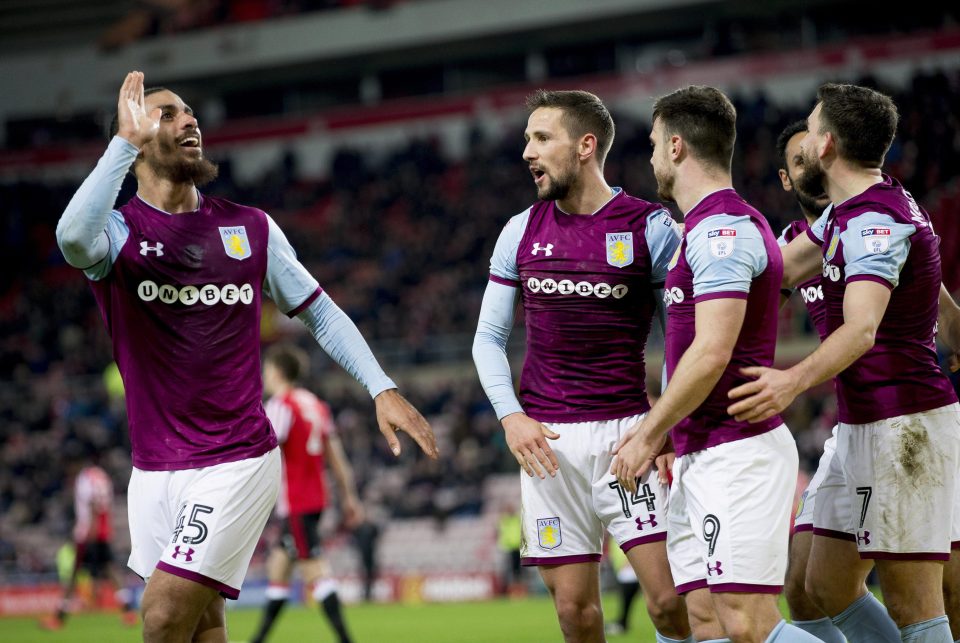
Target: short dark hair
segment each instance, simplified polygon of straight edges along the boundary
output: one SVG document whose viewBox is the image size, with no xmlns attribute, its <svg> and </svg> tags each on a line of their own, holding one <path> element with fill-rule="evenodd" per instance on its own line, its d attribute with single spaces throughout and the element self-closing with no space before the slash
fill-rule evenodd
<svg viewBox="0 0 960 643">
<path fill-rule="evenodd" d="M 785 127 L 778 136 L 776 144 L 777 155 L 780 163 L 780 168 L 786 170 L 788 167 L 788 160 L 786 157 L 786 148 L 791 138 L 798 133 L 805 133 L 807 130 L 807 124 L 805 119 L 793 122 Z"/>
<path fill-rule="evenodd" d="M 817 96 L 821 109 L 819 135 L 829 131 L 835 136 L 839 156 L 867 168 L 881 168 L 886 154 L 895 136 L 899 118 L 897 107 L 889 96 L 863 86 L 827 83 L 819 87 Z"/>
<path fill-rule="evenodd" d="M 108 131 L 108 139 L 111 140 L 119 132 L 119 116 L 117 111 L 115 111 L 111 119 Z M 166 87 L 158 86 L 156 87 L 146 88 L 144 91 L 144 97 L 163 91 L 169 91 Z"/>
<path fill-rule="evenodd" d="M 608 110 L 599 97 L 589 92 L 580 90 L 568 90 L 554 91 L 539 89 L 527 98 L 526 105 L 531 112 L 541 108 L 557 108 L 563 112 L 562 122 L 571 136 L 578 138 L 588 133 L 594 134 L 597 141 L 597 160 L 601 168 L 610 149 L 615 135 L 614 122 Z"/>
<path fill-rule="evenodd" d="M 736 109 L 728 98 L 716 88 L 703 86 L 688 86 L 657 99 L 654 105 L 653 121 L 660 119 L 667 135 L 679 134 L 691 149 L 691 154 L 706 163 L 730 172 L 734 145 L 736 138 Z"/>
<path fill-rule="evenodd" d="M 297 382 L 309 372 L 309 358 L 305 350 L 291 344 L 281 343 L 274 345 L 267 349 L 264 358 L 265 363 L 273 364 L 278 369 L 285 380 L 292 383 Z"/>
</svg>

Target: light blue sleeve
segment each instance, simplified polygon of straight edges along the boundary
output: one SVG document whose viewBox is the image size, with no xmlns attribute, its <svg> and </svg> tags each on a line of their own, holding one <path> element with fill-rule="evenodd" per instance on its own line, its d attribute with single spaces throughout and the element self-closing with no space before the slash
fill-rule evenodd
<svg viewBox="0 0 960 643">
<path fill-rule="evenodd" d="M 867 212 L 849 220 L 845 229 L 841 234 L 845 265 L 845 280 L 850 281 L 852 277 L 867 275 L 882 278 L 895 288 L 899 282 L 899 276 L 910 250 L 911 245 L 910 236 L 916 232 L 916 228 L 913 224 L 896 223 L 890 215 L 874 212 Z"/>
<path fill-rule="evenodd" d="M 89 278 L 97 281 L 107 275 L 129 234 L 122 217 L 113 207 L 127 172 L 139 153 L 138 148 L 119 136 L 114 136 L 97 165 L 75 193 L 58 222 L 56 233 L 57 242 L 69 265 L 82 269 Z"/>
<path fill-rule="evenodd" d="M 768 259 L 765 246 L 759 230 L 748 216 L 736 216 L 720 214 L 709 217 L 698 224 L 687 235 L 686 257 L 693 273 L 694 298 L 721 292 L 749 292 L 752 280 L 766 269 Z"/>
<path fill-rule="evenodd" d="M 310 331 L 323 350 L 342 367 L 363 385 L 373 398 L 386 389 L 397 388 L 396 384 L 384 373 L 368 345 L 353 322 L 332 300 L 326 293 L 322 294 L 297 316 Z"/>
<path fill-rule="evenodd" d="M 504 227 L 499 237 L 493 252 L 490 265 L 490 273 L 501 279 L 513 282 L 519 282 L 519 276 L 517 264 L 517 253 L 520 242 L 526 229 L 530 214 L 530 208 L 525 211 L 512 217 Z"/>
<path fill-rule="evenodd" d="M 473 357 L 482 386 L 493 406 L 498 419 L 523 410 L 515 394 L 512 376 L 507 354 L 507 343 L 512 327 L 519 288 L 502 284 L 492 281 L 488 281 L 483 299 L 472 351 Z"/>
<path fill-rule="evenodd" d="M 665 208 L 648 215 L 645 231 L 646 241 L 651 259 L 651 283 L 657 285 L 665 283 L 669 265 L 682 240 L 681 231 Z"/>
<path fill-rule="evenodd" d="M 319 284 L 297 258 L 295 251 L 275 221 L 267 214 L 268 228 L 268 239 L 267 250 L 268 254 L 267 271 L 262 290 L 277 304 L 279 309 L 288 315 L 300 307 L 318 291 Z"/>
<path fill-rule="evenodd" d="M 833 208 L 833 204 L 829 204 L 824 210 L 820 217 L 809 227 L 810 233 L 819 241 L 819 245 L 824 244 L 824 236 L 828 218 Z"/>
</svg>

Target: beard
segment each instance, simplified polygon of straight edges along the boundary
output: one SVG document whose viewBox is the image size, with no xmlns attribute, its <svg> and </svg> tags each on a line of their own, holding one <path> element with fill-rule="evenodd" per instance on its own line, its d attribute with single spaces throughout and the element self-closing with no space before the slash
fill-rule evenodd
<svg viewBox="0 0 960 643">
<path fill-rule="evenodd" d="M 675 180 L 675 176 L 670 174 L 660 173 L 655 170 L 654 172 L 657 185 L 657 195 L 659 199 L 666 201 L 675 202 L 673 191 Z"/>
<path fill-rule="evenodd" d="M 796 183 L 793 183 L 793 191 L 798 203 L 805 216 L 810 217 L 818 217 L 829 203 L 829 199 L 823 196 L 817 197 L 811 197 L 808 193 L 801 191 Z"/>
<path fill-rule="evenodd" d="M 195 159 L 180 157 L 178 145 L 164 142 L 159 145 L 159 153 L 144 157 L 144 161 L 157 177 L 175 183 L 193 183 L 196 187 L 201 187 L 213 181 L 218 175 L 218 165 L 202 156 Z"/>
<path fill-rule="evenodd" d="M 825 193 L 825 181 L 826 177 L 824 169 L 819 159 L 811 154 L 803 153 L 803 172 L 794 184 L 797 189 L 797 197 L 799 201 L 801 193 L 812 199 L 809 195 L 820 195 Z M 816 211 L 816 205 L 813 210 Z"/>
<path fill-rule="evenodd" d="M 576 152 L 571 154 L 569 165 L 560 169 L 554 174 L 546 173 L 549 179 L 549 184 L 542 188 L 538 188 L 538 198 L 543 201 L 551 201 L 562 200 L 568 196 L 576 183 L 577 179 L 576 169 L 577 165 Z"/>
</svg>

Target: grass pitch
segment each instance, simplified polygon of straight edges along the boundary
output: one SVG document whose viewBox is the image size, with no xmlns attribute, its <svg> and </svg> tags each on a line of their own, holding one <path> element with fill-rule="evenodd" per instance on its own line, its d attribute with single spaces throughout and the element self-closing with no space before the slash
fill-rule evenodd
<svg viewBox="0 0 960 643">
<path fill-rule="evenodd" d="M 344 612 L 355 643 L 534 643 L 554 643 L 562 640 L 551 601 L 545 596 L 518 599 L 506 599 L 483 602 L 447 604 L 382 605 L 378 604 L 347 606 Z M 128 628 L 120 624 L 119 614 L 79 614 L 71 617 L 63 629 L 55 632 L 42 631 L 34 618 L 0 618 L 0 641 L 7 643 L 136 643 L 142 640 L 139 627 Z M 294 605 L 283 612 L 272 632 L 271 643 L 325 643 L 335 641 L 325 620 L 318 611 Z M 642 599 L 638 596 L 631 613 L 631 630 L 625 635 L 608 637 L 608 641 L 654 642 L 654 631 L 646 614 Z M 259 623 L 260 612 L 254 609 L 228 610 L 229 637 L 231 642 L 247 641 Z M 613 619 L 618 613 L 618 597 L 612 594 L 604 597 L 604 618 Z"/>
</svg>

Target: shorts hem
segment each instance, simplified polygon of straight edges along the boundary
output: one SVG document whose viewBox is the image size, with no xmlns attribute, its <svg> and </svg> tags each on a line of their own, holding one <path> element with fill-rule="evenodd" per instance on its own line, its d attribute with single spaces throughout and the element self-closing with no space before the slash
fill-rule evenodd
<svg viewBox="0 0 960 643">
<path fill-rule="evenodd" d="M 877 552 L 869 551 L 865 552 L 861 551 L 859 554 L 861 559 L 894 560 L 938 561 L 949 561 L 950 557 L 950 553 L 928 552 L 910 552 L 906 553 L 898 552 Z"/>
<path fill-rule="evenodd" d="M 781 594 L 784 585 L 770 585 L 746 583 L 720 583 L 708 585 L 711 593 L 740 593 L 763 594 Z"/>
<path fill-rule="evenodd" d="M 814 532 L 814 527 L 812 523 L 803 523 L 801 524 L 795 524 L 792 533 L 809 532 Z"/>
<path fill-rule="evenodd" d="M 521 566 L 534 566 L 571 564 L 587 562 L 599 562 L 601 559 L 601 554 L 580 554 L 576 555 L 572 555 L 549 557 L 521 557 Z"/>
<path fill-rule="evenodd" d="M 668 533 L 664 532 L 640 537 L 629 540 L 619 545 L 623 553 L 626 553 L 630 550 L 638 546 L 655 542 L 665 541 Z"/>
<path fill-rule="evenodd" d="M 856 543 L 856 537 L 852 534 L 846 532 L 822 528 L 813 527 L 813 533 L 817 536 L 827 537 Z"/>
<path fill-rule="evenodd" d="M 208 577 L 197 572 L 176 567 L 162 561 L 158 561 L 156 568 L 159 570 L 185 579 L 216 590 L 225 597 L 230 599 L 235 600 L 239 597 L 240 590 Z"/>
<path fill-rule="evenodd" d="M 951 550 L 960 550 L 960 540 L 956 541 L 952 541 L 951 544 Z"/>
<path fill-rule="evenodd" d="M 694 590 L 708 588 L 708 584 L 706 579 L 700 579 L 698 580 L 692 581 L 685 583 L 676 586 L 676 593 L 679 595 L 683 595 Z"/>
</svg>

